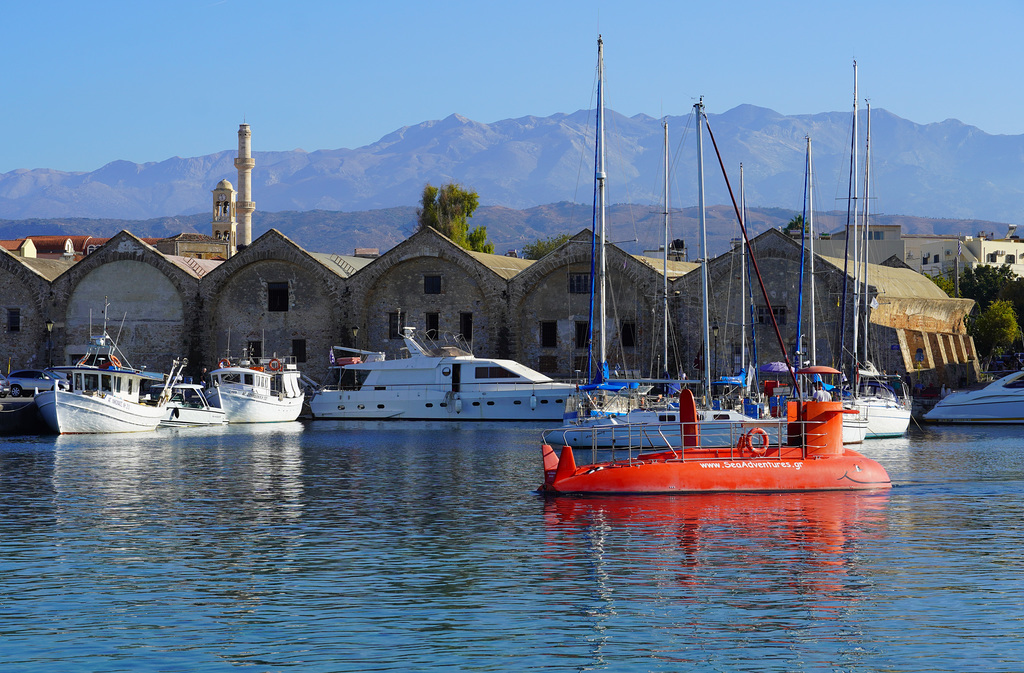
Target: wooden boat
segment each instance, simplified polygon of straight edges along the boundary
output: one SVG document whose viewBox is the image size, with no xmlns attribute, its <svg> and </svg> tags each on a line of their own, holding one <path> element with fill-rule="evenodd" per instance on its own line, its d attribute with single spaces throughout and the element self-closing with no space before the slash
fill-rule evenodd
<svg viewBox="0 0 1024 673">
<path fill-rule="evenodd" d="M 843 446 L 842 440 L 843 407 L 841 402 L 829 401 L 794 400 L 789 402 L 787 419 L 780 420 L 779 441 L 771 441 L 765 429 L 755 428 L 739 434 L 736 442 L 709 447 L 700 441 L 701 425 L 692 393 L 685 389 L 680 396 L 682 444 L 676 447 L 647 453 L 629 450 L 609 459 L 580 465 L 572 448 L 565 445 L 558 456 L 550 445 L 543 444 L 544 481 L 539 491 L 548 494 L 691 493 L 741 491 L 763 492 L 889 489 L 892 483 L 886 471 L 879 463 Z"/>
</svg>

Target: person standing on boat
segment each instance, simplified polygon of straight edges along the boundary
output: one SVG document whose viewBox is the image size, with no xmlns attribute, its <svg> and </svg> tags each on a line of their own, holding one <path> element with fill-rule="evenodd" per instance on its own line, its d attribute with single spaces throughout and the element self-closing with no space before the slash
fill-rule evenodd
<svg viewBox="0 0 1024 673">
<path fill-rule="evenodd" d="M 824 389 L 822 381 L 819 380 L 814 382 L 814 390 L 811 398 L 815 401 L 831 401 L 832 397 L 830 393 Z"/>
</svg>

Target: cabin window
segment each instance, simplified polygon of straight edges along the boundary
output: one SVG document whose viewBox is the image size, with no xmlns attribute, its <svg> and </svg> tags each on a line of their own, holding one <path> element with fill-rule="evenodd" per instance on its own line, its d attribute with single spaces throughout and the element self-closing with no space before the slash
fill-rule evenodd
<svg viewBox="0 0 1024 673">
<path fill-rule="evenodd" d="M 424 294 L 441 294 L 441 275 L 424 275 Z"/>
<path fill-rule="evenodd" d="M 400 312 L 393 312 L 388 314 L 388 331 L 389 339 L 397 339 L 402 337 L 401 331 L 405 324 L 405 315 Z"/>
<path fill-rule="evenodd" d="M 589 324 L 587 321 L 575 321 L 575 348 L 579 349 L 587 347 L 590 335 Z"/>
<path fill-rule="evenodd" d="M 620 337 L 620 343 L 623 348 L 634 348 L 636 345 L 636 322 L 629 320 L 624 320 L 621 322 Z"/>
<path fill-rule="evenodd" d="M 245 373 L 247 374 L 243 374 L 243 383 L 246 385 L 253 385 L 254 381 L 254 378 L 252 374 Z"/>
<path fill-rule="evenodd" d="M 475 378 L 479 379 L 520 378 L 519 375 L 499 366 L 481 366 L 475 368 Z"/>
<path fill-rule="evenodd" d="M 432 339 L 436 339 L 438 337 L 439 327 L 439 313 L 435 312 L 429 312 L 425 314 L 425 330 L 426 336 Z"/>
<path fill-rule="evenodd" d="M 473 338 L 473 316 L 472 312 L 462 312 L 460 315 L 460 332 L 465 341 L 472 342 Z"/>
<path fill-rule="evenodd" d="M 557 356 L 544 355 L 539 357 L 538 370 L 542 373 L 549 374 L 557 372 Z"/>
<path fill-rule="evenodd" d="M 116 393 L 121 393 L 122 389 L 122 377 L 118 376 L 114 378 L 114 389 Z"/>
<path fill-rule="evenodd" d="M 571 294 L 589 294 L 591 290 L 591 282 L 589 273 L 570 273 L 568 277 L 568 292 Z"/>
<path fill-rule="evenodd" d="M 557 347 L 557 321 L 542 321 L 540 324 L 540 346 L 543 348 L 553 348 Z"/>
<path fill-rule="evenodd" d="M 281 312 L 288 311 L 289 303 L 289 290 L 287 282 L 270 282 L 267 284 L 268 298 L 268 311 L 273 312 Z"/>
<path fill-rule="evenodd" d="M 79 391 L 83 390 L 82 373 L 74 373 L 74 380 L 73 385 L 75 390 Z"/>
<path fill-rule="evenodd" d="M 220 381 L 225 384 L 237 384 L 241 381 L 239 373 L 235 372 L 228 372 L 220 375 Z"/>
<path fill-rule="evenodd" d="M 304 363 L 307 361 L 306 352 L 306 339 L 293 339 L 292 344 L 291 353 L 297 363 Z"/>
<path fill-rule="evenodd" d="M 130 377 L 128 380 L 127 391 L 127 395 L 131 395 L 133 391 L 133 381 Z"/>
<path fill-rule="evenodd" d="M 84 374 L 84 390 L 97 390 L 99 386 L 98 375 L 96 374 Z"/>
<path fill-rule="evenodd" d="M 21 331 L 21 321 L 20 308 L 7 308 L 7 328 L 9 332 L 17 332 Z"/>
</svg>

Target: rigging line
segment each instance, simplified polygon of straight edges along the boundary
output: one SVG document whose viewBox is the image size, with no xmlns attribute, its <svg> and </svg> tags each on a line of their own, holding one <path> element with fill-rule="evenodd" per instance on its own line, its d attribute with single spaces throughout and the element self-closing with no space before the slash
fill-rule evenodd
<svg viewBox="0 0 1024 673">
<path fill-rule="evenodd" d="M 761 274 L 757 260 L 753 253 L 749 237 L 725 168 L 724 163 L 706 115 L 704 114 L 704 121 L 717 156 L 720 166 L 734 209 L 735 213 L 740 225 L 748 252 L 748 256 L 761 288 L 763 297 L 768 307 L 767 313 L 770 315 L 779 346 L 793 382 L 793 391 L 798 390 L 799 386 L 794 369 L 792 365 L 774 313 L 771 309 L 771 302 Z"/>
</svg>

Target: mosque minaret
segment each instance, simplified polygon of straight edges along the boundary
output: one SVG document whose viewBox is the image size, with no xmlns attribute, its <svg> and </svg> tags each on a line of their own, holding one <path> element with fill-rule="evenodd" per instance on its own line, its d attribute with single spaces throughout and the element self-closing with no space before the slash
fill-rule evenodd
<svg viewBox="0 0 1024 673">
<path fill-rule="evenodd" d="M 233 163 L 238 171 L 238 189 L 236 205 L 237 217 L 237 245 L 241 247 L 250 245 L 252 241 L 252 214 L 255 209 L 255 204 L 252 200 L 251 181 L 251 172 L 256 162 L 251 158 L 251 134 L 249 125 L 244 123 L 239 125 L 238 138 L 238 156 Z"/>
</svg>

